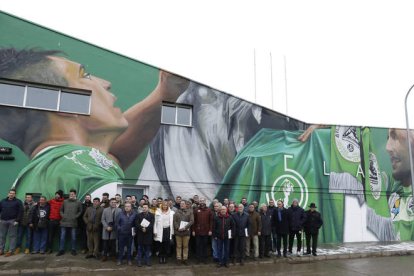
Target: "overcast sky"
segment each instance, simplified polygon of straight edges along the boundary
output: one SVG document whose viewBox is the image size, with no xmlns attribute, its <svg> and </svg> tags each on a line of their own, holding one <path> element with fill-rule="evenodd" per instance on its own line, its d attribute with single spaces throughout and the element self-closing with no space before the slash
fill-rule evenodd
<svg viewBox="0 0 414 276">
<path fill-rule="evenodd" d="M 55 30 L 192 79 L 310 123 L 338 124 L 392 127 L 405 127 L 404 98 L 408 90 L 414 83 L 414 5 L 407 1 L 333 1 L 245 1 L 241 0 L 175 1 L 109 1 L 85 0 L 55 1 L 48 0 L 36 1 L 0 1 L 1 10 Z M 410 125 L 414 127 L 414 95 L 412 95 L 412 112 Z M 256 79 L 254 74 L 256 59 Z"/>
</svg>

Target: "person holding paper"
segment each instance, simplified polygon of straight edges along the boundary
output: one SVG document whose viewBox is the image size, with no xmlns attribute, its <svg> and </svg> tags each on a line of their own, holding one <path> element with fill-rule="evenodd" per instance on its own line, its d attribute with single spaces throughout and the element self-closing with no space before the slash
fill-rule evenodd
<svg viewBox="0 0 414 276">
<path fill-rule="evenodd" d="M 116 226 L 118 233 L 118 258 L 117 265 L 121 265 L 124 253 L 125 246 L 127 247 L 127 251 L 126 255 L 128 263 L 128 265 L 133 265 L 131 260 L 132 256 L 131 248 L 133 236 L 135 235 L 135 221 L 138 213 L 132 211 L 131 203 L 129 202 L 125 203 L 123 211 L 119 213 L 118 217 L 116 219 Z"/>
<path fill-rule="evenodd" d="M 249 221 L 249 217 L 244 211 L 244 205 L 240 203 L 238 207 L 238 212 L 232 215 L 232 217 L 234 221 L 235 226 L 234 237 L 234 252 L 238 262 L 241 264 L 239 265 L 244 265 L 245 251 L 246 243 L 246 239 L 248 236 Z"/>
<path fill-rule="evenodd" d="M 222 206 L 220 209 L 219 215 L 214 218 L 214 225 L 213 236 L 217 243 L 217 248 L 219 260 L 217 267 L 224 267 L 228 268 L 229 246 L 229 239 L 232 239 L 234 234 L 233 235 L 234 227 L 234 222 L 232 218 L 228 215 L 226 206 Z"/>
<path fill-rule="evenodd" d="M 176 248 L 177 264 L 181 264 L 188 265 L 188 247 L 190 236 L 190 229 L 194 222 L 194 217 L 193 212 L 188 209 L 185 201 L 180 201 L 180 208 L 174 215 L 174 231 L 176 239 Z"/>
<path fill-rule="evenodd" d="M 147 266 L 151 266 L 151 258 L 153 235 L 154 220 L 154 216 L 149 210 L 149 206 L 145 203 L 143 206 L 143 211 L 137 217 L 135 224 L 137 231 L 136 239 L 137 255 L 137 263 L 138 267 L 142 267 L 142 258 L 144 255 L 144 259 Z"/>
</svg>

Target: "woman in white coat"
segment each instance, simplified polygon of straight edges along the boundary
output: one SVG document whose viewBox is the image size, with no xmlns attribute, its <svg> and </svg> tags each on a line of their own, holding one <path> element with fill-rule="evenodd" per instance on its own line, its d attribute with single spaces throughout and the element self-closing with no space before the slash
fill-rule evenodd
<svg viewBox="0 0 414 276">
<path fill-rule="evenodd" d="M 172 235 L 174 234 L 173 222 L 174 212 L 169 207 L 167 201 L 163 201 L 160 208 L 157 209 L 155 213 L 154 232 L 154 240 L 159 242 L 159 264 L 166 264 L 166 259 L 169 254 L 170 248 L 170 243 L 172 239 Z"/>
</svg>

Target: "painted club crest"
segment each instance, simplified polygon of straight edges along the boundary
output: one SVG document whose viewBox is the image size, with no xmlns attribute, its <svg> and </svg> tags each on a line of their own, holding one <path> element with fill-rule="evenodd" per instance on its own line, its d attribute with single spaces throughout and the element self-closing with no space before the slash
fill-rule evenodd
<svg viewBox="0 0 414 276">
<path fill-rule="evenodd" d="M 268 202 L 271 198 L 275 201 L 279 200 L 283 200 L 285 206 L 289 206 L 294 198 L 297 198 L 299 201 L 299 206 L 306 208 L 308 201 L 308 186 L 305 180 L 301 174 L 295 170 L 289 169 L 287 165 L 288 159 L 293 159 L 293 155 L 284 155 L 284 172 L 286 173 L 277 177 L 272 186 L 270 193 L 266 193 L 266 198 Z"/>
<path fill-rule="evenodd" d="M 356 127 L 341 126 L 337 126 L 335 130 L 335 143 L 338 150 L 343 158 L 349 161 L 358 163 L 360 160 L 360 151 L 359 140 L 357 136 L 357 131 Z"/>
<path fill-rule="evenodd" d="M 380 196 L 381 196 L 382 186 L 382 180 L 380 171 L 378 165 L 377 159 L 374 153 L 370 152 L 369 155 L 369 180 L 371 192 L 372 195 L 375 200 L 379 200 Z"/>
</svg>

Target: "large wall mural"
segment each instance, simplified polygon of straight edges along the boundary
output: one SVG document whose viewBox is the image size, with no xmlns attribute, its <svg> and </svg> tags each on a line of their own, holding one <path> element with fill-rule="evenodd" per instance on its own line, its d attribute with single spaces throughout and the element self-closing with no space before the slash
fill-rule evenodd
<svg viewBox="0 0 414 276">
<path fill-rule="evenodd" d="M 12 146 L 16 161 L 0 161 L 1 194 L 6 195 L 7 190 L 14 186 L 21 199 L 27 192 L 40 193 L 51 198 L 57 189 L 77 189 L 81 198 L 87 193 L 100 196 L 104 191 L 114 195 L 119 185 L 144 186 L 150 196 L 173 197 L 180 195 L 187 198 L 196 194 L 209 200 L 229 198 L 239 202 L 242 197 L 266 204 L 270 199 L 283 200 L 287 206 L 296 197 L 302 207 L 307 208 L 311 202 L 315 202 L 325 222 L 320 235 L 322 242 L 413 240 L 414 212 L 407 135 L 406 130 L 364 127 L 311 125 L 285 116 L 198 83 L 18 19 L 0 12 L 0 78 L 5 78 L 92 90 L 91 112 L 90 116 L 0 106 L 0 146 Z M 193 106 L 192 128 L 160 124 L 162 102 L 174 102 Z"/>
</svg>

